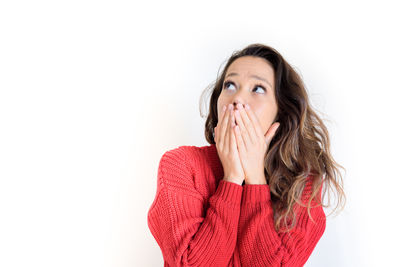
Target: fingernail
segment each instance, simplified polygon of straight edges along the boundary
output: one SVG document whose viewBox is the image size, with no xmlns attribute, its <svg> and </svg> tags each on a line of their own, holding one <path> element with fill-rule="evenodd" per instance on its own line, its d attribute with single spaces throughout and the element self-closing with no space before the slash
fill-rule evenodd
<svg viewBox="0 0 400 267">
<path fill-rule="evenodd" d="M 226 105 L 223 106 L 223 111 L 227 110 L 226 109 Z"/>
<path fill-rule="evenodd" d="M 247 104 L 245 105 L 246 109 L 250 109 L 250 106 Z"/>
<path fill-rule="evenodd" d="M 238 109 L 242 109 L 243 108 L 242 104 L 238 104 Z"/>
</svg>

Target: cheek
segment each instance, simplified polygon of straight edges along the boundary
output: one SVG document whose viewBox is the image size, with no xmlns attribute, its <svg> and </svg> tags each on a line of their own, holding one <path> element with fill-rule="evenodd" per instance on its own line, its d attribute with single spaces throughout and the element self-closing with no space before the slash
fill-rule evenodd
<svg viewBox="0 0 400 267">
<path fill-rule="evenodd" d="M 261 128 L 265 135 L 272 123 L 272 121 L 274 117 L 271 110 L 267 110 L 263 109 L 262 110 L 258 110 L 255 114 L 259 122 Z"/>
<path fill-rule="evenodd" d="M 219 100 L 218 98 L 216 107 L 217 109 L 217 117 L 219 118 L 220 113 L 221 109 L 220 107 L 221 103 L 220 105 L 220 98 Z"/>
<path fill-rule="evenodd" d="M 222 110 L 223 104 L 221 103 L 217 103 L 217 111 L 218 119 L 220 117 Z"/>
<path fill-rule="evenodd" d="M 226 101 L 220 97 L 217 102 L 217 111 L 218 119 L 223 111 L 223 106 L 228 104 L 227 101 Z"/>
</svg>

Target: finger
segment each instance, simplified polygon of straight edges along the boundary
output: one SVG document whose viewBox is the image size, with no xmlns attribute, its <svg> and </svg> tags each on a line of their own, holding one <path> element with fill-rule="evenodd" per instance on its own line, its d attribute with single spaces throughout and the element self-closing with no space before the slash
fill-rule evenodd
<svg viewBox="0 0 400 267">
<path fill-rule="evenodd" d="M 215 143 L 218 143 L 219 141 L 219 132 L 218 134 L 219 130 L 218 130 L 220 127 L 222 118 L 223 118 L 226 112 L 226 105 L 224 105 L 221 112 L 217 115 L 219 116 L 218 119 L 216 127 L 214 127 L 214 137 Z"/>
<path fill-rule="evenodd" d="M 218 132 L 220 135 L 220 142 L 223 146 L 224 145 L 226 136 L 226 133 L 227 123 L 229 119 L 229 111 L 227 107 L 226 107 L 221 123 L 221 125 L 217 126 L 221 128 L 218 131 Z"/>
<path fill-rule="evenodd" d="M 226 110 L 226 106 L 225 104 L 222 108 L 221 112 L 218 114 L 218 122 L 221 121 L 224 116 Z"/>
<path fill-rule="evenodd" d="M 246 149 L 245 144 L 243 138 L 241 134 L 240 127 L 236 125 L 234 128 L 234 130 L 236 141 L 240 155 L 244 155 L 245 152 L 246 154 Z"/>
<path fill-rule="evenodd" d="M 267 132 L 264 137 L 267 144 L 269 144 L 276 132 L 280 125 L 280 123 L 278 122 L 276 122 L 272 124 L 269 128 Z"/>
<path fill-rule="evenodd" d="M 229 150 L 230 138 L 230 131 L 232 116 L 232 110 L 228 110 L 227 113 L 228 113 L 226 127 L 227 127 L 225 133 L 224 148 L 228 148 Z"/>
<path fill-rule="evenodd" d="M 240 105 L 239 106 L 239 111 L 244 125 L 248 133 L 251 142 L 256 143 L 258 138 L 262 137 L 263 136 L 258 136 L 258 134 L 252 122 L 246 112 L 245 108 Z"/>
<path fill-rule="evenodd" d="M 236 139 L 234 133 L 234 126 L 235 128 L 234 122 L 234 118 L 232 115 L 232 120 L 230 125 L 231 125 L 229 132 L 230 132 L 230 153 L 235 153 L 235 152 L 237 149 Z"/>
<path fill-rule="evenodd" d="M 243 120 L 238 109 L 237 111 L 236 109 L 235 113 L 235 117 L 238 124 L 243 141 L 244 144 L 246 148 L 250 148 L 249 147 L 253 141 L 251 139 L 248 130 L 244 124 Z"/>
<path fill-rule="evenodd" d="M 257 117 L 253 111 L 248 104 L 246 105 L 249 107 L 245 107 L 246 113 L 248 117 L 253 124 L 253 126 L 256 132 L 258 137 L 260 138 L 260 137 L 264 136 L 264 134 L 261 128 L 261 125 Z"/>
<path fill-rule="evenodd" d="M 223 121 L 225 117 L 227 108 L 226 105 L 224 105 L 220 114 L 217 115 L 219 116 L 218 119 L 216 128 L 217 126 L 220 130 L 222 126 L 221 126 L 223 123 Z"/>
</svg>

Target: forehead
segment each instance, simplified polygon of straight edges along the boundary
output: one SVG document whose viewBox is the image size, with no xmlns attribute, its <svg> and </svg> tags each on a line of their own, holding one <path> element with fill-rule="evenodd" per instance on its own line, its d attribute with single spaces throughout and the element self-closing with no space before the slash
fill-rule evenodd
<svg viewBox="0 0 400 267">
<path fill-rule="evenodd" d="M 269 62 L 263 58 L 251 56 L 244 56 L 234 60 L 228 68 L 226 73 L 227 75 L 232 72 L 235 72 L 242 76 L 252 75 L 256 75 L 267 79 L 273 81 L 274 70 Z"/>
</svg>

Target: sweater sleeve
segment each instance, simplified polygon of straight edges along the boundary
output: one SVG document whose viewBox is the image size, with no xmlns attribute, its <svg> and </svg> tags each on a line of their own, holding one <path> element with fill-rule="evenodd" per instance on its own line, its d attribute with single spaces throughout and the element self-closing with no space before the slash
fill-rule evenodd
<svg viewBox="0 0 400 267">
<path fill-rule="evenodd" d="M 310 212 L 314 222 L 308 217 L 307 207 L 303 207 L 298 204 L 296 209 L 297 219 L 295 229 L 285 233 L 279 233 L 275 230 L 274 225 L 273 212 L 271 200 L 269 186 L 265 184 L 259 185 L 244 185 L 242 199 L 238 233 L 239 250 L 241 257 L 242 266 L 302 266 L 305 264 L 323 233 L 326 225 L 326 217 L 324 212 L 322 206 L 311 208 Z M 311 191 L 311 184 L 309 181 L 303 191 L 302 200 L 306 204 Z M 315 207 L 316 203 L 314 200 L 310 203 Z"/>
<path fill-rule="evenodd" d="M 196 167 L 190 166 L 186 158 L 190 157 L 178 149 L 166 151 L 159 162 L 156 196 L 148 212 L 147 220 L 149 229 L 160 247 L 165 261 L 170 266 L 227 266 L 233 254 L 236 244 L 241 198 L 243 189 L 241 185 L 223 180 L 220 181 L 214 194 L 207 200 L 197 191 L 194 185 L 191 169 Z"/>
</svg>

